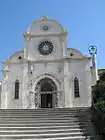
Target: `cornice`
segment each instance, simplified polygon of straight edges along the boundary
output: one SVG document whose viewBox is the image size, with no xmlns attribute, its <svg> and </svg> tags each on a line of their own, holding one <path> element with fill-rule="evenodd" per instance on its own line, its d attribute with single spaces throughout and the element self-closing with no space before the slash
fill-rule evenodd
<svg viewBox="0 0 105 140">
<path fill-rule="evenodd" d="M 26 38 L 27 37 L 35 38 L 36 37 L 42 37 L 55 36 L 67 36 L 67 32 L 63 32 L 54 34 L 55 33 L 42 34 L 31 34 L 26 32 L 22 35 Z"/>
<path fill-rule="evenodd" d="M 53 59 L 49 60 L 45 60 L 41 59 L 37 60 L 25 59 L 22 60 L 18 62 L 12 62 L 9 60 L 8 60 L 4 62 L 2 62 L 3 64 L 8 65 L 17 64 L 15 65 L 24 64 L 26 63 L 27 65 L 28 62 L 35 63 L 44 63 L 57 62 L 61 62 L 65 61 L 74 62 L 72 61 L 77 62 L 86 60 L 90 60 L 92 58 L 90 57 L 76 58 L 65 57 L 63 58 Z"/>
<path fill-rule="evenodd" d="M 6 65 L 17 64 L 22 64 L 26 61 L 24 60 L 17 62 L 13 62 L 10 60 L 6 60 L 8 61 L 2 61 L 2 63 Z"/>
</svg>

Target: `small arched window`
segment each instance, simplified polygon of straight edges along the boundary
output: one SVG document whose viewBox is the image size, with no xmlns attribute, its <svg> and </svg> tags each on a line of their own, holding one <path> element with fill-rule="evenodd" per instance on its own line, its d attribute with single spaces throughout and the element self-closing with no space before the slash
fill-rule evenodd
<svg viewBox="0 0 105 140">
<path fill-rule="evenodd" d="M 75 98 L 80 97 L 79 90 L 79 82 L 77 77 L 75 77 L 74 80 L 74 94 Z"/>
<path fill-rule="evenodd" d="M 16 80 L 15 83 L 15 99 L 19 99 L 19 80 Z"/>
</svg>

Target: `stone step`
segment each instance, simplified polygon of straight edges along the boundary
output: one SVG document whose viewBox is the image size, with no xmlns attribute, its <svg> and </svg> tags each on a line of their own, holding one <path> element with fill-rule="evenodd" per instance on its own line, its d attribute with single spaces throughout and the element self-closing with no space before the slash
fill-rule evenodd
<svg viewBox="0 0 105 140">
<path fill-rule="evenodd" d="M 54 137 L 47 138 L 49 137 L 45 138 L 47 137 L 42 138 L 44 137 L 37 137 L 34 135 L 29 136 L 31 135 L 21 135 L 23 136 L 17 135 L 11 135 L 13 136 L 4 135 L 6 136 L 2 135 L 0 136 L 0 140 L 19 140 L 17 139 L 22 140 L 86 140 L 86 136 L 72 136 L 66 135 L 68 136 L 65 135 L 61 137 L 58 136 L 53 138 Z"/>
<path fill-rule="evenodd" d="M 64 111 L 60 112 L 59 111 L 57 112 L 20 112 L 16 111 L 18 112 L 0 112 L 0 115 L 10 114 L 14 115 L 13 114 L 19 115 L 23 114 L 22 115 L 34 114 L 38 115 L 41 114 L 39 115 L 44 114 L 79 114 L 77 115 L 82 114 L 86 112 L 81 111 L 83 112 L 70 112 L 72 111 L 62 112 Z"/>
<path fill-rule="evenodd" d="M 70 114 L 76 115 L 74 114 L 81 115 L 85 113 L 86 112 L 79 112 L 81 113 L 77 112 L 41 112 L 43 113 L 37 112 L 38 113 L 34 112 L 20 112 L 16 111 L 18 112 L 7 112 L 3 113 L 5 112 L 0 112 L 0 116 L 3 115 L 9 114 L 12 115 L 31 115 L 29 114 L 36 115 L 46 115 L 55 114 L 53 115 L 57 114 L 59 115 L 62 114 L 60 115 L 65 114 L 71 115 Z"/>
<path fill-rule="evenodd" d="M 62 120 L 63 119 L 59 120 L 54 119 L 56 120 L 41 120 L 43 119 L 39 120 L 34 120 L 36 119 L 32 120 L 0 120 L 0 123 L 27 123 L 25 124 L 30 123 L 35 123 L 33 124 L 38 123 L 77 123 L 81 121 L 79 120 L 64 120 L 66 119 Z M 87 121 L 84 121 L 84 120 L 80 122 L 85 123 L 86 122 L 87 124 Z M 88 122 L 89 122 L 89 121 L 88 120 Z"/>
<path fill-rule="evenodd" d="M 33 133 L 27 134 L 28 133 L 24 134 L 19 134 L 21 133 L 17 134 L 19 133 L 15 134 L 16 133 L 12 134 L 14 133 L 10 134 L 12 133 L 6 134 L 7 133 L 1 134 L 0 135 L 0 139 L 1 137 L 4 138 L 2 137 L 6 138 L 8 137 L 9 138 L 19 138 L 17 137 L 24 138 L 28 138 L 26 139 L 31 138 L 52 138 L 63 137 L 67 136 L 66 137 L 70 136 L 68 137 L 82 136 L 83 133 L 79 132 L 73 132 L 69 133 L 71 132 L 64 133 L 66 132 L 62 133 L 63 132 L 59 133 L 54 133 L 40 134 L 34 134 L 36 133 L 32 134 Z"/>
<path fill-rule="evenodd" d="M 12 115 L 8 114 L 8 115 L 1 116 L 0 114 L 0 119 L 5 118 L 43 118 L 41 119 L 46 118 L 58 118 L 65 117 L 66 118 L 67 117 L 74 118 L 72 117 L 77 118 L 83 118 L 84 117 L 91 118 L 91 116 L 86 116 L 83 114 L 84 115 L 79 115 L 79 116 L 75 114 L 74 115 L 72 114 L 56 114 L 52 115 L 54 114 L 46 115 L 30 115 L 32 114 L 28 115 Z"/>
<path fill-rule="evenodd" d="M 87 124 L 90 122 L 88 121 L 89 122 L 85 121 L 73 120 L 65 120 L 61 119 L 63 120 L 38 120 L 34 121 L 36 120 L 31 121 L 33 120 L 19 121 L 13 121 L 15 120 L 10 121 L 10 120 L 7 121 L 3 120 L 5 121 L 0 121 L 0 124 L 4 124 L 2 123 L 7 124 L 5 123 L 11 124 L 9 123 L 14 124 L 14 123 L 17 124 L 41 124 L 42 123 L 44 124 L 47 123 L 45 124 L 50 123 L 52 124 L 53 123 L 58 123 L 56 124 L 60 123 L 64 124 L 62 123 L 68 123 L 69 125 L 78 124 L 76 123 L 81 124 Z"/>
<path fill-rule="evenodd" d="M 78 125 L 73 125 L 71 126 L 41 126 L 43 127 L 37 126 L 38 127 L 33 126 L 29 127 L 31 126 L 24 127 L 26 126 L 0 126 L 0 130 L 46 130 L 44 129 L 49 130 L 55 129 L 53 130 L 60 129 L 67 129 L 76 130 L 80 130 L 80 126 Z"/>
<path fill-rule="evenodd" d="M 27 122 L 25 123 L 34 122 L 35 123 L 40 122 L 38 123 L 42 122 L 46 122 L 45 123 L 50 121 L 51 122 L 77 122 L 81 120 L 76 119 L 78 120 L 74 119 L 51 119 L 47 120 L 49 119 L 43 119 L 45 120 L 39 119 L 40 120 L 36 119 L 31 119 L 33 120 L 29 119 L 30 120 L 24 119 L 11 120 L 13 119 L 9 120 L 11 119 L 1 119 L 0 122 L 12 122 L 10 123 L 15 122 L 19 122 L 17 123 L 25 122 L 23 123 Z M 86 121 L 81 121 L 84 122 Z"/>
<path fill-rule="evenodd" d="M 88 109 L 75 109 L 65 108 L 61 108 L 55 109 L 49 108 L 43 109 L 45 108 L 41 109 L 20 109 L 22 110 L 18 109 L 0 109 L 0 112 L 18 112 L 16 111 L 21 112 L 50 112 L 50 111 L 52 112 L 65 111 L 63 112 L 68 111 L 74 112 L 79 111 L 88 111 Z"/>
<path fill-rule="evenodd" d="M 27 118 L 31 119 L 35 118 L 34 119 L 40 118 L 40 119 L 53 118 L 58 118 L 56 119 L 61 118 L 80 118 L 77 116 L 73 116 L 69 115 L 71 116 L 67 115 L 58 115 L 54 116 L 56 115 L 52 116 L 53 115 L 49 116 L 45 115 L 47 116 L 33 116 L 29 115 L 31 116 L 0 116 L 0 119 L 7 118 L 7 119 L 10 118 L 17 118 L 22 119 L 26 118 L 27 120 Z M 81 117 L 82 117 L 82 116 L 81 115 Z"/>
<path fill-rule="evenodd" d="M 79 137 L 75 136 L 77 137 L 67 137 L 55 138 L 50 138 L 50 140 L 86 140 L 86 137 L 84 136 L 77 136 Z M 49 138 L 43 138 L 45 139 L 41 138 L 39 139 L 42 140 L 49 140 Z M 38 139 L 27 139 L 30 140 L 40 140 Z"/>
<path fill-rule="evenodd" d="M 50 117 L 50 116 L 84 116 L 85 114 L 84 113 L 78 114 L 76 113 L 73 114 L 73 113 L 59 113 L 59 114 L 58 113 L 55 113 L 55 114 L 51 113 L 49 115 L 47 112 L 46 114 L 31 114 L 31 113 L 30 114 L 15 114 L 15 113 L 14 114 L 7 113 L 7 114 L 0 114 L 0 117 L 16 117 L 17 116 L 17 117 L 31 117 L 32 115 L 34 117 L 36 116 L 36 117 L 44 117 L 45 116 L 46 117 L 46 116 L 49 116 Z M 90 116 L 90 114 L 88 116 Z M 87 115 L 87 114 L 86 115 Z"/>
<path fill-rule="evenodd" d="M 34 128 L 34 127 L 38 129 L 43 128 L 43 129 L 48 129 L 48 128 L 51 129 L 52 128 L 53 129 L 53 128 L 56 128 L 56 127 L 59 128 L 62 127 L 62 128 L 68 127 L 68 128 L 80 128 L 80 127 L 83 127 L 84 125 L 82 125 L 80 126 L 79 124 L 69 125 L 68 124 L 62 124 L 61 126 L 60 124 L 52 124 L 51 126 L 50 124 L 47 124 L 48 125 L 40 124 L 39 126 L 38 124 L 0 124 L 0 129 L 2 129 L 2 128 L 8 128 L 9 129 L 10 128 L 11 129 L 12 128 L 13 129 L 13 128 L 17 128 L 18 127 L 18 128 L 20 127 L 23 128 L 23 129 L 27 127 L 27 130 L 28 128 Z M 86 126 L 86 125 L 85 126 Z"/>
<path fill-rule="evenodd" d="M 19 139 L 24 140 L 26 139 L 31 140 L 61 140 L 59 139 L 66 140 L 85 140 L 86 135 L 88 136 L 89 134 L 87 130 L 88 126 L 90 122 L 91 115 L 88 112 L 89 109 L 87 108 L 72 108 L 74 109 L 66 108 L 47 109 L 49 108 L 45 109 L 27 109 L 29 110 L 23 109 L 17 109 L 1 110 L 0 108 L 0 140 L 15 140 Z"/>
<path fill-rule="evenodd" d="M 44 126 L 61 126 L 59 125 L 64 126 L 78 125 L 82 127 L 83 126 L 87 126 L 88 125 L 87 121 L 86 123 L 76 122 L 69 122 L 71 123 L 65 122 L 61 122 L 49 123 L 51 122 L 43 123 L 45 122 L 37 123 L 33 123 L 35 122 L 31 123 L 30 122 L 28 123 L 18 123 L 14 122 L 14 123 L 9 122 L 11 123 L 7 122 L 9 123 L 5 122 L 7 123 L 2 122 L 4 123 L 0 122 L 0 127 L 3 126 L 41 126 L 39 127 Z"/>
<path fill-rule="evenodd" d="M 70 113 L 72 112 L 65 113 L 61 113 L 57 112 L 59 113 L 55 113 L 51 112 L 53 113 L 41 113 L 43 114 L 37 113 L 38 114 L 34 113 L 27 113 L 29 114 L 23 113 L 18 114 L 20 113 L 15 114 L 17 113 L 4 113 L 6 114 L 1 113 L 0 116 L 6 116 L 4 115 L 11 116 L 9 115 L 14 116 L 32 116 L 30 115 L 35 116 L 44 116 L 57 115 L 67 115 L 76 116 L 80 116 L 86 114 L 86 115 L 90 115 L 92 114 L 87 114 L 83 112 L 79 113 Z"/>
<path fill-rule="evenodd" d="M 43 121 L 50 120 L 69 120 L 67 121 L 71 120 L 74 121 L 81 120 L 79 118 L 71 117 L 73 118 L 69 117 L 62 117 L 56 118 L 58 117 L 54 117 L 50 118 L 52 117 L 48 118 L 49 117 L 45 118 L 41 119 L 43 118 L 33 118 L 35 117 L 31 118 L 17 118 L 19 117 L 15 118 L 11 118 L 7 117 L 9 118 L 0 118 L 0 121 L 4 120 L 2 121 L 6 120 L 5 121 L 11 120 L 16 121 L 26 121 L 31 120 L 38 121 L 45 120 Z"/>
<path fill-rule="evenodd" d="M 11 115 L 11 116 L 14 115 L 14 116 L 25 116 L 25 115 L 29 115 L 30 116 L 30 115 L 36 115 L 36 116 L 42 115 L 43 116 L 44 115 L 45 116 L 45 115 L 77 115 L 77 116 L 83 115 L 83 114 L 86 114 L 86 113 L 82 112 L 81 113 L 76 113 L 76 112 L 73 113 L 72 112 L 63 112 L 63 113 L 60 113 L 60 112 L 52 112 L 52 113 L 48 113 L 46 112 L 46 113 L 35 113 L 33 112 L 33 113 L 30 112 L 30 113 L 18 113 L 18 112 L 17 113 L 0 113 L 0 116 Z M 88 115 L 88 114 L 87 115 Z"/>
<path fill-rule="evenodd" d="M 5 110 L 1 110 L 0 108 L 0 113 L 20 113 L 18 114 L 25 113 L 37 113 L 35 114 L 40 113 L 40 114 L 47 113 L 53 113 L 51 112 L 55 113 L 59 113 L 57 112 L 62 113 L 69 113 L 67 112 L 75 113 L 88 112 L 87 110 L 69 110 L 71 109 L 67 110 L 63 109 L 59 110 L 53 110 L 51 109 L 47 110 L 43 110 L 37 111 L 37 109 L 31 110 L 33 109 L 28 110 L 24 110 L 24 109 L 20 111 L 19 109 L 15 110 L 14 109 L 12 110 L 7 110 L 9 109 Z"/>
<path fill-rule="evenodd" d="M 43 115 L 45 114 L 41 115 L 32 115 L 34 114 L 26 115 L 13 115 L 10 114 L 6 115 L 3 116 L 2 114 L 2 116 L 0 115 L 1 120 L 3 118 L 11 118 L 9 117 L 14 118 L 48 118 L 46 117 L 51 118 L 53 117 L 54 118 L 69 117 L 71 118 L 75 117 L 74 118 L 76 117 L 77 118 L 85 118 L 83 117 L 87 118 L 91 118 L 91 115 L 87 115 L 81 114 L 82 115 L 72 114 L 49 114 Z"/>
<path fill-rule="evenodd" d="M 21 111 L 25 111 L 23 112 L 28 111 L 37 111 L 35 112 L 39 111 L 37 112 L 44 111 L 63 111 L 61 110 L 66 111 L 66 110 L 69 111 L 67 110 L 76 111 L 81 110 L 82 111 L 86 111 L 90 109 L 89 107 L 76 107 L 72 108 L 46 108 L 32 109 L 0 109 L 0 111 L 18 111 L 16 110 Z"/>
<path fill-rule="evenodd" d="M 78 124 L 80 123 L 74 124 L 70 124 L 72 125 L 65 123 L 59 123 L 55 124 L 57 123 L 52 124 L 48 123 L 46 124 L 41 124 L 43 123 L 39 124 L 0 124 L 0 130 L 5 129 L 3 130 L 9 130 L 9 127 L 11 131 L 13 129 L 17 130 L 15 129 L 19 130 L 17 129 L 22 130 L 23 130 L 26 126 L 28 130 L 31 129 L 31 130 L 35 129 L 35 128 L 39 130 L 39 129 L 43 129 L 41 130 L 46 129 L 52 129 L 50 130 L 55 129 L 59 129 L 57 128 L 61 129 L 59 128 L 64 129 L 64 128 L 73 129 L 78 129 L 76 128 L 80 129 L 84 129 L 84 130 L 88 128 L 88 124 Z M 7 128 L 8 126 L 8 129 Z M 19 128 L 20 127 L 22 128 Z"/>
<path fill-rule="evenodd" d="M 50 130 L 46 129 L 42 130 L 43 129 L 37 130 L 28 130 L 30 129 L 22 130 L 14 130 L 16 129 L 10 130 L 1 130 L 0 128 L 0 134 L 13 134 L 11 133 L 15 134 L 13 133 L 20 134 L 41 134 L 39 133 L 43 134 L 41 133 L 45 134 L 46 132 L 46 134 L 57 133 L 62 133 L 60 132 L 65 133 L 79 133 L 79 131 L 82 135 L 83 134 L 82 129 L 71 129 L 67 128 L 63 129 L 59 128 L 61 129 L 54 129 Z M 84 130 L 85 132 L 87 131 L 85 130 Z"/>
</svg>

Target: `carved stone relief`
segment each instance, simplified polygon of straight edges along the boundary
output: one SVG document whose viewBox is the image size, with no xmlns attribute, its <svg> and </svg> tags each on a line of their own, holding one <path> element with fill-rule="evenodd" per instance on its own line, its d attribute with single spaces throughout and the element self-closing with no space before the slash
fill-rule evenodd
<svg viewBox="0 0 105 140">
<path fill-rule="evenodd" d="M 60 107 L 61 105 L 60 93 L 57 91 L 57 87 L 55 83 L 52 79 L 48 78 L 47 78 L 46 74 L 45 77 L 40 80 L 38 80 L 40 81 L 36 83 L 36 87 L 35 84 L 34 86 L 35 81 L 33 77 L 34 76 L 28 76 L 28 91 L 29 97 L 28 95 L 29 100 L 28 98 L 30 108 L 34 108 L 36 109 L 41 108 L 41 94 L 43 94 L 41 90 L 41 83 L 45 82 L 43 81 L 46 80 L 44 81 L 48 80 L 48 83 L 53 86 L 50 87 L 52 87 L 52 91 L 51 91 L 54 96 L 53 96 L 54 98 L 52 99 L 54 99 L 52 103 L 53 103 L 53 107 Z M 35 86 L 35 88 L 33 87 Z M 49 90 L 48 92 L 50 92 Z"/>
</svg>

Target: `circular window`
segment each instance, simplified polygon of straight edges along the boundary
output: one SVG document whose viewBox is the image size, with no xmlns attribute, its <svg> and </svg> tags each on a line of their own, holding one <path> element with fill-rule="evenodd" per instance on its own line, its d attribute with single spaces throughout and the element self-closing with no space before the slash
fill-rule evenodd
<svg viewBox="0 0 105 140">
<path fill-rule="evenodd" d="M 18 59 L 22 59 L 21 55 L 20 57 L 19 55 Z"/>
<path fill-rule="evenodd" d="M 46 24 L 44 27 L 43 25 L 43 30 L 46 31 L 48 30 L 48 26 Z"/>
<path fill-rule="evenodd" d="M 53 51 L 53 44 L 50 42 L 48 41 L 44 41 L 40 43 L 38 47 L 38 49 L 41 55 L 48 55 L 52 53 Z"/>
</svg>

